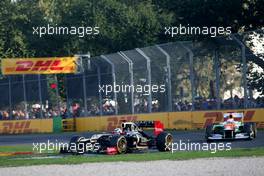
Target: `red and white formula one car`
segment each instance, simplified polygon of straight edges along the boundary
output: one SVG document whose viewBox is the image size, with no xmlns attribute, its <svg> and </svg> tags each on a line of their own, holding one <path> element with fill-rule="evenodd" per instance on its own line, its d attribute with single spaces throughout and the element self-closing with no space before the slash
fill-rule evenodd
<svg viewBox="0 0 264 176">
<path fill-rule="evenodd" d="M 251 139 L 256 138 L 257 132 L 256 123 L 252 122 L 243 122 L 243 113 L 227 113 L 225 114 L 224 115 L 224 121 L 219 123 L 211 124 L 213 125 L 208 125 L 206 128 L 205 138 L 209 141 L 213 140 L 226 139 Z"/>
</svg>

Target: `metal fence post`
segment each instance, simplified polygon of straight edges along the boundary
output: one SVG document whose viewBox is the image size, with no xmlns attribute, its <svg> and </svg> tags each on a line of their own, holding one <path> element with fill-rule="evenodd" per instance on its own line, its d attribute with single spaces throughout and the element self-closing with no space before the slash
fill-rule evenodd
<svg viewBox="0 0 264 176">
<path fill-rule="evenodd" d="M 27 105 L 28 107 L 27 103 L 26 90 L 25 80 L 25 76 L 23 73 L 22 77 L 23 91 L 23 97 L 25 104 L 25 109 L 26 117 L 28 117 L 29 113 L 28 115 L 28 110 Z"/>
<path fill-rule="evenodd" d="M 137 48 L 135 50 L 146 59 L 147 63 L 147 72 L 148 78 L 147 76 L 148 80 L 148 85 L 151 86 L 151 62 L 150 64 L 151 60 L 150 59 L 141 49 Z M 148 112 L 151 113 L 152 111 L 152 93 L 151 91 L 148 97 Z"/>
<path fill-rule="evenodd" d="M 81 63 L 82 77 L 83 91 L 84 107 L 84 112 L 85 116 L 88 116 L 88 112 L 87 97 L 87 92 L 86 83 L 85 72 L 86 68 L 84 68 L 84 59 L 86 56 L 89 60 L 90 56 L 90 54 L 87 54 L 83 55 L 75 55 L 75 56 L 80 58 L 81 60 L 82 65 Z"/>
<path fill-rule="evenodd" d="M 43 114 L 42 107 L 43 109 L 42 104 L 42 93 L 41 89 L 42 91 L 41 82 L 41 77 L 39 73 L 38 76 L 38 84 L 39 94 L 40 108 L 40 114 L 41 118 L 43 118 Z"/>
<path fill-rule="evenodd" d="M 214 50 L 214 64 L 215 74 L 216 78 L 215 76 L 216 82 L 215 80 L 216 84 L 216 95 L 217 109 L 220 109 L 221 108 L 220 93 L 220 72 L 221 70 L 220 65 L 221 67 L 219 57 L 219 52 L 218 48 Z"/>
<path fill-rule="evenodd" d="M 11 114 L 12 110 L 12 94 L 11 81 L 11 76 L 8 76 L 8 82 L 9 96 L 9 111 L 10 117 L 12 113 Z"/>
<path fill-rule="evenodd" d="M 116 103 L 115 108 L 115 112 L 116 116 L 118 113 L 117 96 L 117 92 L 115 91 L 116 83 L 116 78 L 115 65 L 104 55 L 99 56 L 105 60 L 105 61 L 111 65 L 112 74 L 113 82 L 114 99 L 115 103 Z"/>
<path fill-rule="evenodd" d="M 191 49 L 182 43 L 179 44 L 188 52 L 189 59 L 190 75 L 191 86 L 192 98 L 192 110 L 195 110 L 194 101 L 195 94 L 194 83 L 194 73 L 193 58 L 193 53 Z"/>
<path fill-rule="evenodd" d="M 101 86 L 101 71 L 100 66 L 96 63 L 93 64 L 95 65 L 97 69 L 97 73 L 98 85 Z M 103 114 L 102 103 L 102 94 L 100 90 L 99 90 L 98 94 L 99 92 L 99 106 L 100 116 L 104 115 Z"/>
<path fill-rule="evenodd" d="M 171 80 L 171 71 L 170 62 L 171 56 L 163 49 L 158 45 L 155 46 L 159 49 L 157 50 L 160 50 L 166 57 L 166 65 L 168 74 L 167 77 L 168 75 L 168 80 L 167 84 L 168 88 L 168 111 L 171 112 L 172 110 L 172 95 Z"/>
<path fill-rule="evenodd" d="M 56 92 L 56 94 L 57 98 L 56 98 L 58 109 L 58 116 L 61 117 L 60 104 L 59 92 L 58 88 L 59 89 L 58 85 L 59 87 L 58 83 L 57 74 L 55 74 L 56 90 L 55 88 Z"/>
<path fill-rule="evenodd" d="M 65 85 L 66 91 L 66 101 L 67 113 L 66 111 L 67 115 L 67 118 L 72 117 L 70 113 L 71 104 L 69 100 L 68 84 L 68 78 L 66 74 L 65 81 L 66 87 Z"/>
<path fill-rule="evenodd" d="M 234 35 L 232 35 L 232 37 L 238 44 L 241 48 L 240 47 L 241 51 L 241 55 L 242 61 L 243 66 L 242 71 L 243 74 L 242 75 L 244 91 L 244 108 L 247 108 L 248 106 L 248 95 L 247 90 L 248 92 L 247 83 L 247 72 L 248 68 L 247 67 L 246 55 L 245 50 L 245 45 Z"/>
<path fill-rule="evenodd" d="M 133 66 L 133 62 L 126 54 L 121 51 L 117 53 L 119 54 L 119 55 L 128 62 L 129 66 L 130 80 L 130 86 L 133 87 L 134 85 L 134 81 Z M 131 94 L 131 111 L 133 115 L 134 113 L 134 89 L 132 89 Z"/>
</svg>

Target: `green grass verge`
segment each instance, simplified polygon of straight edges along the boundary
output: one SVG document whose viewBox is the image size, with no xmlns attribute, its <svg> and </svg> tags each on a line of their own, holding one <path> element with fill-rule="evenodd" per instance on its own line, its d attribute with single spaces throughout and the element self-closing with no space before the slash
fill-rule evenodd
<svg viewBox="0 0 264 176">
<path fill-rule="evenodd" d="M 31 145 L 17 145 L 13 146 L 0 146 L 0 153 L 3 152 L 31 152 L 33 150 L 33 146 Z"/>
<path fill-rule="evenodd" d="M 43 158 L 39 159 L 29 158 L 32 156 L 4 156 L 0 157 L 0 167 L 6 167 L 25 166 L 36 165 L 59 164 L 76 164 L 98 162 L 106 162 L 127 161 L 125 162 L 132 161 L 142 161 L 165 160 L 182 160 L 199 158 L 220 157 L 235 157 L 258 156 L 264 156 L 264 148 L 252 148 L 250 149 L 233 149 L 229 151 L 218 151 L 215 153 L 211 153 L 208 151 L 200 151 L 180 152 L 171 153 L 169 152 L 142 153 L 136 154 L 110 155 L 106 155 L 84 156 L 79 156 L 67 155 L 61 158 Z M 12 146 L 12 148 L 8 147 L 4 147 L 0 146 L 0 152 L 8 152 L 13 151 L 19 152 L 32 150 L 32 146 Z M 58 155 L 56 154 L 39 154 L 32 157 L 39 156 L 43 156 Z"/>
</svg>

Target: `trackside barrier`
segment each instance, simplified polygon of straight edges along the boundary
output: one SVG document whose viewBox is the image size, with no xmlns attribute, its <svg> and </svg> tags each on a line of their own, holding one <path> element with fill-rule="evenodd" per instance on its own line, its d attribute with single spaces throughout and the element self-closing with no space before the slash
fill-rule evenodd
<svg viewBox="0 0 264 176">
<path fill-rule="evenodd" d="M 169 129 L 192 129 L 192 113 L 190 112 L 170 112 L 172 113 L 168 113 Z"/>
<path fill-rule="evenodd" d="M 78 118 L 73 118 L 62 120 L 58 117 L 51 119 L 18 120 L 6 120 L 0 121 L 0 134 L 13 134 L 36 133 L 48 133 L 64 131 L 75 131 L 79 132 L 90 131 L 107 131 L 112 130 L 115 128 L 120 127 L 120 124 L 124 121 L 130 121 L 153 120 L 160 120 L 164 125 L 165 129 L 183 129 L 187 130 L 192 129 L 203 129 L 209 124 L 222 121 L 224 113 L 233 112 L 243 112 L 245 122 L 256 122 L 258 128 L 264 128 L 264 108 L 260 109 L 233 110 L 217 111 L 204 111 L 182 112 L 156 113 L 146 114 L 142 114 L 124 115 L 92 117 Z"/>
<path fill-rule="evenodd" d="M 58 116 L 59 117 L 53 117 L 53 131 L 54 133 L 58 133 L 62 131 L 63 126 L 62 125 L 62 118 Z"/>
<path fill-rule="evenodd" d="M 49 133 L 53 132 L 53 119 L 36 119 L 34 120 L 8 120 L 0 121 L 0 134 L 16 134 L 33 133 Z"/>
<path fill-rule="evenodd" d="M 165 128 L 169 128 L 168 117 L 168 113 L 155 113 L 153 114 L 145 114 L 127 115 L 107 116 L 97 117 L 77 118 L 76 119 L 76 129 L 78 132 L 87 131 L 110 131 L 120 126 L 123 121 L 131 121 L 150 120 L 159 120 L 163 123 Z"/>
<path fill-rule="evenodd" d="M 244 112 L 244 122 L 256 122 L 258 128 L 264 128 L 264 108 L 261 109 L 256 109 L 236 110 L 214 111 L 204 111 L 182 112 L 156 113 L 146 114 L 123 115 L 115 116 L 88 117 L 82 118 L 76 118 L 76 131 L 80 132 L 89 131 L 108 131 L 113 129 L 119 127 L 122 122 L 123 121 L 149 120 L 159 120 L 163 122 L 166 129 L 183 129 L 187 130 L 194 129 L 203 129 L 209 124 L 222 121 L 224 113 L 233 112 Z"/>
<path fill-rule="evenodd" d="M 215 111 L 200 111 L 192 112 L 192 128 L 195 129 L 199 129 L 204 128 L 209 124 L 216 123 L 214 122 L 219 122 L 223 121 L 223 117 L 224 113 L 239 112 L 244 114 L 244 122 L 256 122 L 258 128 L 264 128 L 264 110 L 263 108 L 261 109 L 245 109 L 235 110 Z"/>
</svg>

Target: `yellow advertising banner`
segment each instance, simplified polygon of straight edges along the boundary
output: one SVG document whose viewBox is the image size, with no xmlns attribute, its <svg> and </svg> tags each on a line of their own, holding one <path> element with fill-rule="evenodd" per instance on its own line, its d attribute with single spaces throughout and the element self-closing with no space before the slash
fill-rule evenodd
<svg viewBox="0 0 264 176">
<path fill-rule="evenodd" d="M 244 115 L 244 122 L 256 122 L 258 128 L 264 128 L 264 119 L 263 117 L 264 113 L 264 109 L 241 109 L 239 110 L 230 110 L 208 111 L 179 112 L 160 113 L 140 114 L 123 115 L 111 116 L 107 116 L 83 118 L 76 118 L 76 129 L 78 132 L 91 131 L 110 131 L 114 129 L 119 127 L 123 121 L 134 121 L 153 120 L 157 120 L 161 121 L 166 129 L 187 129 L 185 130 L 194 129 L 204 129 L 208 124 L 215 123 L 223 121 L 224 113 L 236 112 L 238 113 L 242 112 Z"/>
<path fill-rule="evenodd" d="M 236 110 L 229 110 L 209 111 L 196 111 L 192 112 L 192 128 L 195 129 L 199 129 L 206 128 L 207 125 L 214 123 L 218 123 L 223 121 L 224 117 L 224 113 L 243 113 L 244 115 L 244 119 L 243 117 L 244 122 L 256 122 L 258 128 L 263 128 L 264 126 L 264 120 L 263 116 L 264 112 L 264 109 L 240 109 Z"/>
<path fill-rule="evenodd" d="M 76 119 L 76 129 L 78 132 L 91 131 L 110 131 L 121 127 L 121 123 L 125 121 L 153 121 L 157 120 L 161 121 L 164 125 L 165 128 L 168 128 L 169 123 L 168 120 L 168 113 L 153 113 L 151 114 L 143 114 L 125 115 L 109 116 L 99 117 L 79 118 Z"/>
<path fill-rule="evenodd" d="M 168 112 L 169 118 L 168 117 L 169 125 L 169 129 L 178 129 L 176 130 L 180 129 L 182 130 L 183 129 L 191 129 L 192 127 L 192 113 L 190 112 L 170 112 L 169 114 Z"/>
<path fill-rule="evenodd" d="M 49 133 L 53 131 L 53 120 L 51 119 L 37 119 L 33 120 L 12 120 L 0 121 L 0 134 L 18 134 L 35 133 Z"/>
<path fill-rule="evenodd" d="M 52 58 L 21 58 L 7 59 L 3 59 L 1 60 L 1 64 L 2 74 L 5 75 L 10 75 L 29 74 L 49 74 L 74 73 L 77 71 L 77 67 L 76 63 L 77 61 L 77 57 L 54 57 Z"/>
</svg>

